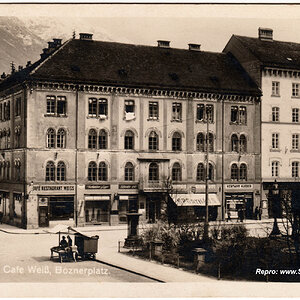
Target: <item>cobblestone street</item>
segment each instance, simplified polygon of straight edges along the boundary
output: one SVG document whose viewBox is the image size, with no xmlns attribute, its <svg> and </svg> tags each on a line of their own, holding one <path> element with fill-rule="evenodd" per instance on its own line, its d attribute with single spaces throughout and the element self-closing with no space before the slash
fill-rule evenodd
<svg viewBox="0 0 300 300">
<path fill-rule="evenodd" d="M 0 231 L 0 253 L 2 254 L 0 260 L 0 282 L 154 282 L 144 277 L 116 268 L 94 261 L 90 261 L 66 262 L 60 263 L 58 259 L 50 261 L 50 247 L 58 245 L 58 235 L 52 234 L 8 234 Z"/>
</svg>

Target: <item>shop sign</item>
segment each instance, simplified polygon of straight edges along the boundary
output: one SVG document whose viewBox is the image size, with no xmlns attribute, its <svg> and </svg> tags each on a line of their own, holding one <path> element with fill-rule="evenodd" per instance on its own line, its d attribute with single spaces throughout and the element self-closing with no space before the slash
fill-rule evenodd
<svg viewBox="0 0 300 300">
<path fill-rule="evenodd" d="M 136 184 L 119 184 L 119 189 L 138 189 L 138 185 Z"/>
<path fill-rule="evenodd" d="M 73 185 L 36 185 L 34 186 L 33 187 L 33 191 L 73 191 L 75 190 L 75 186 Z"/>
<path fill-rule="evenodd" d="M 85 185 L 85 188 L 88 189 L 95 189 L 99 190 L 106 189 L 110 189 L 110 185 L 108 184 L 88 184 L 90 185 Z"/>
<path fill-rule="evenodd" d="M 226 184 L 225 187 L 227 189 L 239 189 L 243 190 L 248 189 L 253 189 L 253 184 Z"/>
<path fill-rule="evenodd" d="M 42 197 L 43 198 L 39 198 L 39 206 L 48 206 L 48 198 Z"/>
</svg>

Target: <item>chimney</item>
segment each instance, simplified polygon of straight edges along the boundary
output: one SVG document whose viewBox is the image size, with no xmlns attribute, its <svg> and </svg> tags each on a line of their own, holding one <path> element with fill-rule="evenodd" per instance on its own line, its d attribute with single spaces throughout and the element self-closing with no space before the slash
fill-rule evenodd
<svg viewBox="0 0 300 300">
<path fill-rule="evenodd" d="M 268 28 L 261 28 L 261 26 L 258 30 L 259 39 L 261 40 L 268 41 L 273 41 L 273 30 Z"/>
<path fill-rule="evenodd" d="M 170 41 L 160 40 L 158 40 L 157 43 L 158 43 L 158 47 L 161 48 L 170 48 Z"/>
<path fill-rule="evenodd" d="M 191 43 L 189 44 L 188 44 L 190 52 L 191 51 L 200 51 L 200 46 L 202 45 L 198 44 Z"/>
<path fill-rule="evenodd" d="M 80 37 L 80 40 L 94 40 L 92 39 L 93 35 L 94 34 L 86 33 L 79 33 Z"/>
<path fill-rule="evenodd" d="M 48 43 L 48 49 L 55 48 L 55 43 L 51 41 L 49 42 Z"/>
<path fill-rule="evenodd" d="M 27 61 L 26 67 L 32 66 L 31 65 L 31 61 Z"/>
<path fill-rule="evenodd" d="M 54 38 L 53 37 L 53 41 L 56 47 L 57 45 L 57 47 L 61 46 L 62 39 Z"/>
</svg>

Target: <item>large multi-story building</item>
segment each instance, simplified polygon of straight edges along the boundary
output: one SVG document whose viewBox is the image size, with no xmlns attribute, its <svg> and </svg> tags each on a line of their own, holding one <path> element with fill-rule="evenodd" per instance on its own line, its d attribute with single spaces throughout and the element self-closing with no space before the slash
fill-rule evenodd
<svg viewBox="0 0 300 300">
<path fill-rule="evenodd" d="M 107 223 L 114 224 L 126 221 L 126 212 L 133 210 L 142 213 L 142 219 L 153 222 L 159 218 L 166 199 L 172 199 L 177 208 L 175 216 L 201 220 L 205 213 L 205 181 L 209 181 L 209 211 L 211 219 L 222 219 L 230 209 L 233 217 L 239 208 L 244 209 L 246 217 L 251 218 L 255 207 L 260 205 L 260 91 L 236 60 L 226 54 L 200 51 L 200 45 L 190 44 L 188 50 L 172 49 L 168 41 L 158 41 L 158 47 L 141 46 L 109 42 L 93 41 L 91 34 L 80 34 L 80 38 L 70 40 L 62 45 L 56 38 L 44 52 L 38 62 L 14 73 L 0 82 L 0 198 L 4 221 L 29 228 L 48 225 L 51 220 L 73 220 L 76 225 Z"/>
<path fill-rule="evenodd" d="M 237 59 L 252 78 L 262 90 L 261 119 L 261 137 L 262 163 L 261 167 L 262 175 L 262 198 L 263 206 L 267 207 L 268 193 L 276 178 L 278 182 L 281 193 L 281 199 L 287 192 L 295 199 L 299 199 L 300 195 L 300 182 L 299 178 L 300 156 L 300 121 L 299 117 L 300 107 L 300 44 L 288 42 L 277 41 L 273 39 L 273 29 L 259 28 L 259 37 L 255 38 L 233 35 L 224 50 L 225 53 L 230 53 Z M 269 209 L 269 214 L 273 211 Z"/>
</svg>

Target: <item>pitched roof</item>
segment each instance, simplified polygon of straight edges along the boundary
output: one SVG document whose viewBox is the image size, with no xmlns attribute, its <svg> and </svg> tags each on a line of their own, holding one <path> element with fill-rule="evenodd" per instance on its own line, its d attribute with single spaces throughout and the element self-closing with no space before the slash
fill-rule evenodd
<svg viewBox="0 0 300 300">
<path fill-rule="evenodd" d="M 255 55 L 260 62 L 265 66 L 284 68 L 300 70 L 300 44 L 296 43 L 279 41 L 274 40 L 268 41 L 257 38 L 246 37 L 244 36 L 233 35 L 236 39 L 240 41 L 245 47 Z"/>
<path fill-rule="evenodd" d="M 78 40 L 74 39 L 65 44 L 54 54 L 32 72 L 28 78 L 35 80 L 40 80 L 111 85 L 188 90 L 230 93 L 252 95 L 260 95 L 260 91 L 248 75 L 233 58 L 223 53 L 217 53 L 169 48 L 163 48 L 111 42 Z"/>
</svg>

